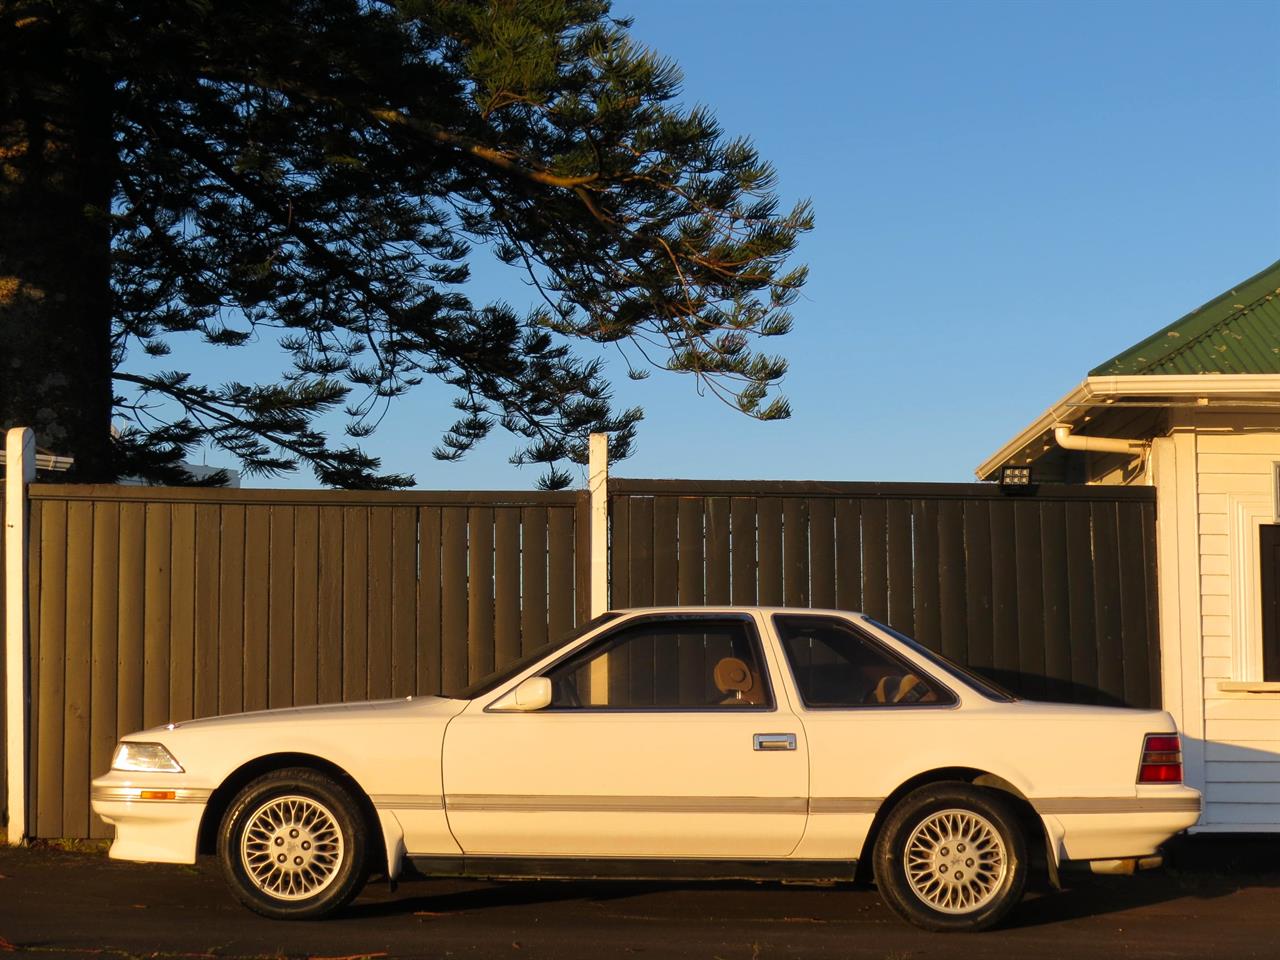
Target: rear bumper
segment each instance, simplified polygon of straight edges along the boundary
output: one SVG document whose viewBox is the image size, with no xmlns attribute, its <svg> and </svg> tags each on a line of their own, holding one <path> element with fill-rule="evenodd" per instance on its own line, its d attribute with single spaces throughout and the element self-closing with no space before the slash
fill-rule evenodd
<svg viewBox="0 0 1280 960">
<path fill-rule="evenodd" d="M 211 790 L 176 786 L 172 783 L 151 778 L 144 782 L 132 776 L 112 772 L 93 781 L 91 797 L 93 812 L 116 829 L 109 855 L 113 859 L 170 863 L 195 863 L 201 821 Z M 143 799 L 149 796 L 159 796 L 165 799 Z"/>
<path fill-rule="evenodd" d="M 1196 823 L 1201 815 L 1202 799 L 1198 790 L 1182 786 L 1155 789 L 1132 798 L 1080 798 L 1032 802 L 1041 816 L 1060 861 L 1120 861 L 1150 858 L 1166 840 Z"/>
</svg>

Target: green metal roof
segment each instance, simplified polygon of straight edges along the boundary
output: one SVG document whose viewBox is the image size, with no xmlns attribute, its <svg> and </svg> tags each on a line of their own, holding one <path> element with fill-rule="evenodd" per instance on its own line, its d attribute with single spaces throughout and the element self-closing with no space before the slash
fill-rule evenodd
<svg viewBox="0 0 1280 960">
<path fill-rule="evenodd" d="M 1280 374 L 1280 260 L 1259 273 L 1092 370 L 1090 376 L 1155 374 Z"/>
</svg>

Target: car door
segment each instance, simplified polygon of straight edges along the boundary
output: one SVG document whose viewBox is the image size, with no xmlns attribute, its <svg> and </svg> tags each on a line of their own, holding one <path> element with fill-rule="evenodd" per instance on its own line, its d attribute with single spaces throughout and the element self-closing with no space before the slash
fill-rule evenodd
<svg viewBox="0 0 1280 960">
<path fill-rule="evenodd" d="M 730 614 L 648 615 L 628 619 L 582 647 L 534 672 L 551 680 L 552 703 L 531 713 L 490 710 L 505 691 L 474 702 L 451 722 L 445 734 L 443 769 L 448 821 L 458 843 L 468 855 L 733 858 L 750 859 L 784 857 L 798 845 L 807 819 L 808 777 L 807 747 L 803 730 L 771 675 L 770 662 L 753 615 Z"/>
</svg>

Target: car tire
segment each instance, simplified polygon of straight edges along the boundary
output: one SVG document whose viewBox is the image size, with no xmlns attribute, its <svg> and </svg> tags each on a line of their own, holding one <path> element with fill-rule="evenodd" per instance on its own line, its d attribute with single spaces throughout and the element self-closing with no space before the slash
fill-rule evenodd
<svg viewBox="0 0 1280 960">
<path fill-rule="evenodd" d="M 882 898 L 895 913 L 916 926 L 935 932 L 976 932 L 995 926 L 1022 898 L 1027 878 L 1026 839 L 1011 801 L 1001 793 L 956 781 L 925 786 L 907 795 L 892 808 L 882 826 L 873 852 L 874 874 Z"/>
<path fill-rule="evenodd" d="M 244 786 L 232 801 L 221 822 L 218 838 L 218 852 L 225 879 L 238 900 L 250 909 L 271 919 L 317 920 L 339 909 L 355 897 L 367 880 L 368 832 L 359 806 L 349 791 L 330 777 L 310 768 L 285 768 L 262 775 Z"/>
</svg>

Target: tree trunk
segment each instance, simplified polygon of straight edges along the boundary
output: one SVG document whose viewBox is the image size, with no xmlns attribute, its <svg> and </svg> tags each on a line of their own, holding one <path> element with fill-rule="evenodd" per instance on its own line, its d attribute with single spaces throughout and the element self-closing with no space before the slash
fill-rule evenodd
<svg viewBox="0 0 1280 960">
<path fill-rule="evenodd" d="M 112 403 L 110 248 L 109 214 L 115 176 L 111 79 L 103 69 L 70 51 L 83 49 L 85 22 L 76 23 L 78 39 L 47 5 L 0 3 L 0 425 L 33 427 L 39 447 L 76 458 L 68 479 L 101 482 L 115 479 L 110 435 Z"/>
</svg>

